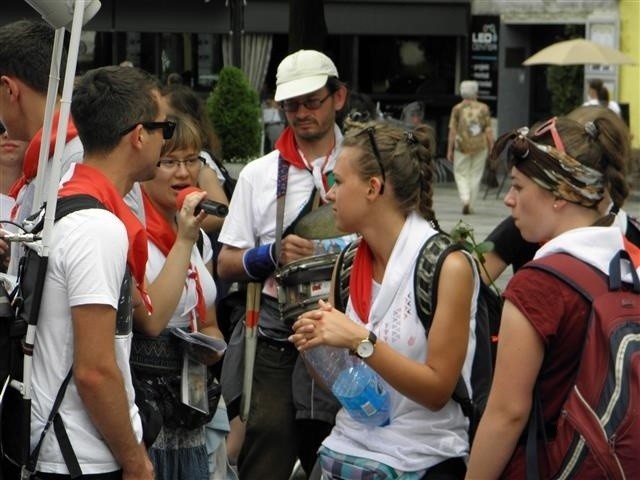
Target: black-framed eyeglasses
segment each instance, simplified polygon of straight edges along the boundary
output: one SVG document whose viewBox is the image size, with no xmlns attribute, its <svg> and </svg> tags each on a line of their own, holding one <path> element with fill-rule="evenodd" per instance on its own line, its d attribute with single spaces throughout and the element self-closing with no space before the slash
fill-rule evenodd
<svg viewBox="0 0 640 480">
<path fill-rule="evenodd" d="M 375 127 L 367 127 L 357 134 L 356 136 L 366 133 L 368 137 L 374 156 L 376 159 L 380 169 L 382 178 L 382 183 L 380 191 L 380 195 L 384 193 L 384 186 L 386 182 L 386 178 L 385 171 L 375 137 Z"/>
<path fill-rule="evenodd" d="M 0 123 L 0 135 L 3 135 L 6 131 L 6 129 L 2 123 Z"/>
<path fill-rule="evenodd" d="M 308 98 L 302 101 L 292 100 L 285 100 L 280 103 L 284 111 L 290 113 L 294 113 L 298 111 L 301 104 L 308 110 L 315 110 L 319 109 L 326 100 L 334 94 L 330 91 L 325 97 L 321 99 L 313 98 Z"/>
<path fill-rule="evenodd" d="M 168 140 L 172 138 L 176 125 L 176 123 L 171 121 L 163 121 L 161 122 L 139 122 L 127 128 L 120 132 L 120 136 L 126 135 L 133 130 L 139 125 L 141 125 L 147 130 L 151 130 L 162 129 L 162 135 L 164 140 Z"/>
<path fill-rule="evenodd" d="M 169 158 L 158 160 L 157 166 L 167 171 L 174 171 L 179 168 L 180 165 L 184 165 L 188 170 L 195 170 L 200 168 L 205 162 L 204 158 L 197 156 L 192 157 L 188 158 L 182 160 Z"/>
</svg>

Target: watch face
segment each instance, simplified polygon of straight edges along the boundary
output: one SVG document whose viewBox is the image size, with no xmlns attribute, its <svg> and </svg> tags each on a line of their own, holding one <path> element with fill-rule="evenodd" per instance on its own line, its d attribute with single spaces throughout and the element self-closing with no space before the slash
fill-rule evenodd
<svg viewBox="0 0 640 480">
<path fill-rule="evenodd" d="M 356 351 L 357 355 L 361 358 L 366 358 L 370 357 L 373 353 L 374 349 L 374 346 L 372 342 L 367 339 L 358 344 Z"/>
</svg>

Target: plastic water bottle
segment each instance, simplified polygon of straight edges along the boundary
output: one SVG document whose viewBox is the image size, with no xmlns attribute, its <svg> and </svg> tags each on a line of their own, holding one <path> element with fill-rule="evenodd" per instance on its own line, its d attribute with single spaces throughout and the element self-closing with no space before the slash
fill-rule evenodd
<svg viewBox="0 0 640 480">
<path fill-rule="evenodd" d="M 349 354 L 346 349 L 327 346 L 319 346 L 305 352 L 304 356 L 307 362 L 325 382 L 331 389 L 333 394 L 354 420 L 369 426 L 383 426 L 389 423 L 390 398 L 387 388 L 376 372 L 360 359 Z"/>
</svg>

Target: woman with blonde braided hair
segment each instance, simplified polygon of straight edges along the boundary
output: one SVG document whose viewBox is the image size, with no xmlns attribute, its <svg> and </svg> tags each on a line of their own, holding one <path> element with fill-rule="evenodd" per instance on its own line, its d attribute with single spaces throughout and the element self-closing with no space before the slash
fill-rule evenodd
<svg viewBox="0 0 640 480">
<path fill-rule="evenodd" d="M 361 235 L 350 276 L 350 293 L 344 314 L 321 300 L 319 309 L 301 315 L 293 327 L 295 333 L 289 338 L 301 352 L 323 344 L 346 349 L 357 355 L 387 383 L 390 399 L 390 420 L 382 426 L 366 426 L 351 418 L 344 408 L 338 412 L 335 426 L 319 451 L 323 479 L 396 479 L 409 480 L 427 478 L 451 479 L 462 478 L 469 447 L 468 424 L 459 405 L 451 398 L 458 379 L 462 376 L 468 384 L 475 347 L 475 306 L 481 279 L 466 252 L 457 251 L 445 256 L 438 282 L 437 303 L 428 337 L 418 316 L 413 283 L 416 260 L 424 242 L 439 232 L 433 209 L 432 166 L 433 136 L 429 127 L 423 125 L 408 131 L 384 122 L 371 122 L 348 130 L 334 170 L 335 184 L 327 195 L 333 203 L 337 228 L 346 232 L 357 232 Z M 368 343 L 368 350 L 359 347 Z"/>
<path fill-rule="evenodd" d="M 553 441 L 564 401 L 572 388 L 581 357 L 591 304 L 568 284 L 546 271 L 531 267 L 519 269 L 505 289 L 495 373 L 487 406 L 476 434 L 466 478 L 525 478 L 525 448 L 521 439 L 532 408 L 534 386 L 541 401 L 541 411 L 548 440 Z M 512 184 L 503 202 L 510 208 L 517 227 L 526 241 L 543 244 L 536 252 L 533 264 L 556 253 L 566 253 L 607 276 L 610 262 L 620 250 L 627 250 L 634 265 L 640 265 L 640 251 L 614 223 L 615 215 L 597 210 L 608 189 L 612 199 L 624 199 L 628 191 L 624 178 L 624 156 L 608 154 L 607 141 L 614 136 L 616 125 L 604 116 L 582 124 L 565 117 L 552 119 L 531 130 L 525 127 L 504 135 L 497 140 L 495 148 L 498 154 L 508 145 Z M 555 478 L 555 472 L 548 472 L 546 463 L 540 462 L 540 478 Z M 622 281 L 630 281 L 631 269 L 624 265 Z"/>
</svg>

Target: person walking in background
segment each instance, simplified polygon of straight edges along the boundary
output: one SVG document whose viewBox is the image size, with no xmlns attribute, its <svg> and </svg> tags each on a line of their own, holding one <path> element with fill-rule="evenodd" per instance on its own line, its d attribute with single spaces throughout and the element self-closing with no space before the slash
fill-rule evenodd
<svg viewBox="0 0 640 480">
<path fill-rule="evenodd" d="M 617 102 L 610 100 L 610 95 L 607 87 L 606 87 L 601 79 L 591 79 L 588 84 L 587 97 L 589 98 L 584 102 L 583 106 L 602 106 L 610 109 L 619 116 L 621 116 L 621 108 Z"/>
<path fill-rule="evenodd" d="M 473 204 L 478 195 L 488 153 L 492 148 L 494 140 L 489 107 L 484 103 L 477 100 L 478 86 L 477 81 L 467 80 L 460 83 L 460 94 L 463 100 L 452 108 L 450 117 L 447 150 L 447 160 L 453 163 L 454 176 L 460 198 L 463 204 L 462 214 L 469 214 L 473 212 Z"/>
<path fill-rule="evenodd" d="M 540 396 L 545 431 L 552 443 L 555 427 L 563 416 L 560 410 L 578 370 L 586 332 L 590 319 L 590 303 L 576 290 L 550 273 L 534 268 L 525 268 L 517 271 L 504 292 L 505 303 L 503 309 L 494 377 L 487 405 L 474 440 L 467 473 L 469 479 L 501 478 L 526 479 L 525 450 L 520 439 L 532 409 L 534 386 Z M 609 262 L 619 250 L 630 249 L 620 229 L 611 227 L 615 219 L 614 213 L 603 215 L 597 210 L 607 187 L 612 198 L 625 197 L 627 188 L 622 158 L 608 155 L 604 142 L 615 136 L 616 126 L 604 117 L 582 124 L 565 117 L 554 118 L 531 130 L 525 127 L 502 136 L 496 143 L 497 154 L 510 142 L 508 153 L 513 183 L 504 200 L 525 240 L 535 243 L 545 242 L 536 253 L 535 260 L 560 252 L 569 254 L 605 275 L 609 274 Z M 541 479 L 551 476 L 541 461 Z M 546 457 L 541 449 L 539 457 Z"/>
<path fill-rule="evenodd" d="M 461 374 L 468 386 L 475 349 L 475 306 L 481 280 L 469 255 L 461 250 L 445 256 L 438 278 L 437 304 L 428 336 L 419 318 L 414 293 L 414 271 L 424 242 L 439 232 L 433 206 L 432 157 L 435 146 L 431 129 L 424 125 L 406 130 L 379 121 L 352 127 L 346 135 L 334 171 L 336 182 L 328 194 L 334 209 L 337 227 L 342 231 L 362 233 L 351 272 L 349 299 L 344 313 L 321 301 L 320 309 L 302 314 L 293 326 L 295 333 L 290 338 L 301 352 L 323 344 L 346 349 L 358 356 L 389 384 L 390 422 L 381 426 L 365 426 L 354 419 L 343 409 L 338 412 L 335 426 L 319 451 L 323 479 L 461 479 L 466 471 L 465 458 L 469 451 L 468 422 L 452 395 Z M 373 343 L 364 357 L 358 345 L 364 342 Z"/>
<path fill-rule="evenodd" d="M 288 125 L 276 143 L 276 150 L 247 164 L 241 172 L 219 239 L 223 245 L 218 260 L 218 274 L 223 280 L 262 282 L 264 286 L 260 302 L 257 345 L 251 398 L 245 438 L 239 458 L 239 471 L 241 479 L 288 479 L 297 456 L 308 474 L 316 461 L 316 451 L 324 437 L 330 432 L 338 405 L 331 395 L 314 386 L 294 347 L 287 339 L 292 332 L 290 326 L 281 320 L 274 274 L 277 268 L 313 254 L 314 246 L 312 241 L 291 233 L 292 225 L 310 206 L 316 194 L 324 200 L 333 180 L 332 172 L 343 137 L 336 123 L 336 114 L 345 104 L 348 90 L 338 78 L 338 71 L 329 57 L 315 50 L 301 50 L 285 57 L 278 66 L 275 99 L 284 109 Z M 235 325 L 224 360 L 222 376 L 223 394 L 229 402 L 230 418 L 238 414 L 242 387 L 242 374 L 244 362 L 244 323 L 241 319 Z M 282 238 L 276 238 L 277 210 L 277 195 L 281 195 L 284 205 Z M 275 256 L 275 246 L 281 240 L 280 257 Z"/>
<path fill-rule="evenodd" d="M 12 139 L 30 142 L 24 156 L 22 175 L 11 187 L 9 195 L 15 199 L 11 220 L 19 224 L 28 216 L 41 206 L 33 204 L 35 193 L 35 187 L 45 110 L 54 35 L 54 29 L 45 23 L 25 20 L 21 20 L 0 27 L 0 85 L 7 99 L 0 102 L 0 119 Z M 61 159 L 61 175 L 66 171 L 71 163 L 82 161 L 83 149 L 73 122 L 70 118 L 67 128 L 66 142 Z M 15 275 L 17 271 L 21 248 L 17 242 L 11 245 L 11 257 L 8 272 Z M 58 101 L 52 125 L 51 138 L 44 140 L 50 142 L 49 156 L 53 156 L 59 116 L 59 103 Z M 59 179 L 47 179 L 56 183 Z"/>
<path fill-rule="evenodd" d="M 153 479 L 153 469 L 142 442 L 142 425 L 135 402 L 129 360 L 132 335 L 132 289 L 137 293 L 134 298 L 149 302 L 143 287 L 148 246 L 144 228 L 122 199 L 135 182 L 153 179 L 163 142 L 172 136 L 174 124 L 167 122 L 158 82 L 148 74 L 136 68 L 105 67 L 89 71 L 77 80 L 71 106 L 71 114 L 85 148 L 84 163 L 75 163 L 63 178 L 59 193 L 60 201 L 72 195 L 87 195 L 96 199 L 96 208 L 88 208 L 70 213 L 54 224 L 51 237 L 48 265 L 43 287 L 42 302 L 33 357 L 31 435 L 31 449 L 38 443 L 58 390 L 71 370 L 72 376 L 58 412 L 66 428 L 68 437 L 83 473 L 105 479 Z M 45 480 L 70 478 L 56 435 L 48 434 L 43 441 L 35 477 Z"/>
<path fill-rule="evenodd" d="M 163 146 L 154 179 L 141 183 L 149 251 L 146 273 L 149 295 L 155 308 L 150 313 L 141 304 L 134 312 L 134 352 L 132 362 L 136 377 L 156 393 L 155 400 L 162 408 L 170 397 L 180 403 L 180 395 L 175 391 L 175 398 L 167 393 L 171 385 L 180 385 L 174 378 L 182 376 L 184 359 L 170 329 L 178 328 L 202 333 L 222 340 L 222 334 L 218 328 L 215 307 L 216 289 L 212 276 L 212 249 L 208 238 L 201 233 L 200 227 L 207 214 L 203 211 L 194 215 L 195 206 L 205 197 L 206 192 L 188 193 L 181 209 L 177 211 L 176 198 L 181 190 L 196 186 L 200 169 L 206 168 L 199 155 L 202 145 L 201 133 L 192 119 L 182 115 L 167 117 L 176 123 L 175 134 Z M 177 417 L 183 412 L 178 405 L 167 412 L 160 408 L 167 417 L 149 452 L 157 480 L 207 480 L 216 473 L 217 467 L 222 473 L 227 469 L 226 454 L 221 455 L 225 463 L 212 466 L 213 471 L 209 471 L 208 457 L 205 441 L 205 420 L 198 425 L 188 426 L 190 422 Z M 219 408 L 215 413 L 217 423 L 224 425 L 218 448 L 225 450 L 224 436 L 230 430 L 225 408 Z M 145 374 L 144 366 L 157 373 L 159 365 L 168 365 L 167 358 L 178 359 L 174 364 L 176 368 L 163 374 Z M 207 352 L 207 356 L 199 359 L 207 365 L 220 361 L 221 353 Z"/>
</svg>

